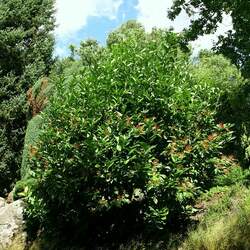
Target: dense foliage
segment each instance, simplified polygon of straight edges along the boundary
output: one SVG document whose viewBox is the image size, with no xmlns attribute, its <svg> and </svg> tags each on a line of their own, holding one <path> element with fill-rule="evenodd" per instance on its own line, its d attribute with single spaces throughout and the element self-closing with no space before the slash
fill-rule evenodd
<svg viewBox="0 0 250 250">
<path fill-rule="evenodd" d="M 146 226 L 147 231 L 166 228 L 167 223 L 174 223 L 192 212 L 194 199 L 204 190 L 208 189 L 213 183 L 214 177 L 226 170 L 221 157 L 232 139 L 231 125 L 223 123 L 217 116 L 221 96 L 230 88 L 231 80 L 227 81 L 223 84 L 203 81 L 197 78 L 189 61 L 189 55 L 182 52 L 180 48 L 181 37 L 169 31 L 155 30 L 147 35 L 141 26 L 130 21 L 108 37 L 107 48 L 100 48 L 93 40 L 82 43 L 80 50 L 81 63 L 68 60 L 70 67 L 64 70 L 64 63 L 57 69 L 63 73 L 54 78 L 55 93 L 43 116 L 42 130 L 35 146 L 31 147 L 29 164 L 31 185 L 28 190 L 28 207 L 27 214 L 30 219 L 38 222 L 46 232 L 56 231 L 60 233 L 67 231 L 68 236 L 77 237 L 77 232 L 81 233 L 80 239 L 90 240 L 114 240 L 114 235 L 118 239 Z M 240 84 L 241 80 L 238 71 L 234 68 L 223 78 L 236 77 L 235 83 Z"/>
<path fill-rule="evenodd" d="M 250 161 L 250 119 L 249 115 L 250 109 L 250 86 L 249 81 L 244 79 L 239 71 L 234 67 L 223 56 L 219 55 L 214 56 L 211 52 L 204 51 L 200 53 L 199 63 L 192 66 L 193 75 L 203 86 L 204 91 L 207 86 L 213 86 L 219 88 L 225 88 L 222 86 L 228 86 L 221 95 L 219 100 L 220 106 L 217 112 L 217 118 L 229 123 L 234 124 L 234 128 L 236 139 L 234 143 L 234 150 L 238 157 L 242 162 L 245 167 L 249 167 Z M 203 95 L 207 95 L 206 90 Z"/>
<path fill-rule="evenodd" d="M 214 1 L 210 0 L 175 0 L 172 8 L 168 16 L 173 19 L 183 10 L 192 18 L 191 25 L 186 34 L 186 38 L 189 40 L 195 40 L 200 35 L 207 34 L 215 32 L 225 13 L 231 16 L 233 25 L 232 29 L 228 31 L 226 35 L 218 37 L 220 38 L 216 46 L 217 51 L 229 58 L 240 68 L 245 76 L 250 77 L 250 36 L 249 38 L 250 30 L 250 15 L 249 11 L 250 7 L 250 2 L 247 0 L 218 0 Z"/>
<path fill-rule="evenodd" d="M 54 40 L 51 32 L 54 28 L 53 7 L 53 0 L 5 0 L 0 2 L 0 195 L 4 195 L 9 192 L 13 183 L 18 179 L 21 162 L 21 157 L 26 124 L 29 112 L 26 97 L 26 92 L 33 84 L 40 77 L 47 74 L 52 64 L 52 56 Z"/>
</svg>

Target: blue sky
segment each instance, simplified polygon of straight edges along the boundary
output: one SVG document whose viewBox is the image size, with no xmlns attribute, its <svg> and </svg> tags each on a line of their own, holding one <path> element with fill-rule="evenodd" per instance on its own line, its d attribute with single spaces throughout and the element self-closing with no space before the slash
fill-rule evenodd
<svg viewBox="0 0 250 250">
<path fill-rule="evenodd" d="M 184 28 L 188 26 L 190 21 L 186 14 L 182 13 L 174 22 L 170 21 L 167 17 L 167 9 L 171 7 L 172 3 L 172 0 L 69 0 L 56 0 L 56 13 L 57 27 L 55 32 L 56 38 L 56 47 L 55 54 L 59 56 L 65 56 L 68 52 L 68 46 L 71 44 L 79 45 L 80 41 L 90 38 L 97 39 L 103 46 L 109 32 L 115 29 L 128 20 L 134 19 L 142 23 L 147 31 L 149 31 L 154 27 L 166 28 L 173 27 L 176 32 L 180 32 Z M 200 38 L 192 44 L 197 51 L 201 48 L 210 48 L 218 35 L 226 32 L 231 26 L 231 22 L 230 17 L 225 16 L 223 23 L 220 25 L 216 34 Z"/>
</svg>

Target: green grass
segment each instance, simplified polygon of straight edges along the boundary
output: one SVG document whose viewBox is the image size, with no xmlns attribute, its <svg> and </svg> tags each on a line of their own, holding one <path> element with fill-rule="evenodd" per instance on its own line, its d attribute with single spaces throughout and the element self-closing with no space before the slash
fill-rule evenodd
<svg viewBox="0 0 250 250">
<path fill-rule="evenodd" d="M 236 185 L 231 187 L 215 188 L 212 189 L 203 202 L 207 202 L 208 209 L 197 227 L 189 232 L 188 236 L 184 243 L 179 249 L 182 250 L 225 250 L 250 249 L 250 190 L 241 185 Z M 218 196 L 220 193 L 221 197 Z"/>
</svg>

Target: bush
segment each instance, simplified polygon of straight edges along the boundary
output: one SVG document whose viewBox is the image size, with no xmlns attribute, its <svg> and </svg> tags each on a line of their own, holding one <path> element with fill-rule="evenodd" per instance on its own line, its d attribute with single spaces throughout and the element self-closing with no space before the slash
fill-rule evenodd
<svg viewBox="0 0 250 250">
<path fill-rule="evenodd" d="M 217 121 L 215 112 L 208 97 L 220 94 L 220 89 L 208 88 L 206 97 L 201 91 L 203 87 L 190 76 L 188 55 L 181 52 L 178 35 L 167 31 L 156 30 L 147 35 L 141 27 L 126 25 L 116 32 L 122 40 L 114 39 L 93 64 L 81 66 L 78 72 L 68 77 L 60 76 L 55 84 L 56 92 L 44 114 L 42 130 L 36 152 L 29 164 L 36 182 L 28 195 L 28 206 L 27 215 L 32 219 L 37 219 L 46 232 L 55 229 L 61 233 L 66 231 L 68 235 L 91 241 L 92 239 L 105 241 L 123 238 L 144 226 L 149 230 L 166 228 L 168 221 L 173 223 L 191 213 L 194 199 L 201 191 L 210 187 L 214 178 L 221 171 L 216 166 L 216 160 L 221 154 L 225 145 L 232 140 L 230 125 Z"/>
<path fill-rule="evenodd" d="M 229 60 L 220 55 L 215 54 L 209 51 L 201 51 L 199 57 L 199 62 L 191 66 L 191 71 L 194 77 L 203 87 L 203 93 L 205 99 L 209 93 L 213 95 L 208 98 L 213 100 L 212 104 L 213 103 L 217 104 L 216 108 L 222 111 L 221 109 L 227 109 L 224 116 L 219 118 L 223 120 L 230 116 L 228 112 L 228 107 L 225 106 L 224 98 L 231 98 L 230 102 L 233 103 L 232 96 L 244 85 L 245 81 L 241 75 L 240 71 L 236 67 L 231 64 Z M 214 88 L 215 92 L 219 87 L 220 93 L 215 95 L 210 91 L 204 91 L 204 90 Z M 219 102 L 222 105 L 218 105 Z M 218 115 L 222 115 L 220 112 Z"/>
<path fill-rule="evenodd" d="M 41 116 L 40 112 L 45 109 L 49 102 L 49 98 L 52 96 L 53 90 L 52 82 L 47 78 L 42 78 L 31 88 L 29 89 L 28 94 L 28 101 L 30 108 L 32 111 L 33 117 L 28 123 L 26 131 L 23 150 L 22 159 L 22 163 L 20 171 L 21 176 L 21 180 L 20 180 L 15 184 L 14 193 L 14 198 L 17 199 L 25 196 L 26 192 L 24 191 L 31 187 L 34 181 L 31 177 L 31 173 L 28 162 L 33 156 L 36 152 L 37 148 L 37 144 L 39 139 L 39 134 L 41 133 L 41 129 L 43 121 L 42 114 Z"/>
<path fill-rule="evenodd" d="M 199 63 L 191 67 L 192 72 L 194 77 L 204 86 L 203 91 L 205 97 L 207 94 L 206 87 L 210 88 L 213 86 L 222 90 L 219 95 L 214 95 L 210 92 L 214 98 L 214 103 L 220 103 L 217 107 L 217 118 L 229 123 L 234 124 L 235 135 L 237 140 L 235 140 L 233 145 L 235 153 L 241 161 L 247 167 L 249 167 L 250 159 L 250 121 L 249 117 L 250 103 L 250 81 L 243 78 L 240 72 L 236 67 L 231 65 L 230 61 L 219 55 L 215 55 L 207 51 L 203 51 L 200 56 Z"/>
<path fill-rule="evenodd" d="M 235 147 L 242 162 L 245 167 L 249 169 L 250 163 L 250 120 L 249 116 L 250 104 L 250 80 L 246 81 L 234 91 L 225 96 L 222 100 L 223 106 L 222 104 L 220 113 L 224 120 L 231 123 L 235 123 L 235 128 L 237 139 Z"/>
<path fill-rule="evenodd" d="M 37 115 L 29 121 L 26 131 L 24 147 L 22 159 L 21 175 L 22 179 L 29 177 L 30 173 L 29 174 L 29 169 L 25 168 L 28 166 L 29 159 L 35 154 L 36 150 L 36 143 L 38 143 L 39 134 L 41 131 L 42 121 L 43 121 L 41 116 L 39 115 Z"/>
</svg>

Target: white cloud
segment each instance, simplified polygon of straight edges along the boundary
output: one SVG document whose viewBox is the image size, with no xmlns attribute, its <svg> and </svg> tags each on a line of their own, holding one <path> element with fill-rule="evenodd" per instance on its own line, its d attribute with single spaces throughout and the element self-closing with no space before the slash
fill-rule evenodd
<svg viewBox="0 0 250 250">
<path fill-rule="evenodd" d="M 167 18 L 167 10 L 172 6 L 173 0 L 138 0 L 138 4 L 136 7 L 138 11 L 138 15 L 137 20 L 142 23 L 147 31 L 150 31 L 153 27 L 164 28 L 168 28 L 173 27 L 176 32 L 179 32 L 190 25 L 190 20 L 186 13 L 182 12 L 173 22 Z M 217 41 L 218 35 L 226 34 L 224 33 L 232 28 L 232 21 L 230 16 L 224 15 L 224 18 L 222 24 L 220 24 L 215 34 L 207 35 L 201 37 L 194 42 L 191 43 L 194 48 L 194 53 L 197 54 L 200 49 L 210 49 L 213 45 L 213 43 Z"/>
<path fill-rule="evenodd" d="M 175 31 L 179 32 L 183 30 L 183 28 L 188 27 L 189 23 L 189 19 L 186 13 L 182 13 L 177 17 L 175 21 L 172 21 L 167 18 L 167 11 L 172 5 L 172 0 L 138 0 L 138 4 L 136 7 L 138 11 L 138 16 L 137 20 L 142 23 L 145 27 L 147 31 L 150 31 L 153 27 L 164 28 L 168 28 L 173 27 Z"/>
<path fill-rule="evenodd" d="M 205 35 L 201 36 L 195 41 L 191 43 L 191 44 L 194 49 L 194 55 L 197 55 L 200 49 L 211 49 L 213 46 L 218 40 L 218 36 L 225 34 L 227 31 L 232 29 L 233 27 L 232 23 L 232 19 L 230 15 L 228 15 L 224 14 L 222 23 L 218 25 L 217 31 L 213 34 Z"/>
<path fill-rule="evenodd" d="M 57 36 L 61 37 L 64 36 L 69 36 L 77 32 L 87 24 L 87 19 L 91 16 L 106 17 L 110 19 L 115 19 L 119 8 L 123 1 L 124 0 L 57 0 L 55 5 L 56 9 L 56 17 L 57 27 L 55 32 Z"/>
<path fill-rule="evenodd" d="M 55 56 L 63 57 L 66 56 L 68 52 L 67 48 L 64 47 L 66 46 L 56 46 L 54 53 L 54 57 Z"/>
<path fill-rule="evenodd" d="M 69 42 L 73 42 L 76 37 L 77 32 L 87 25 L 88 17 L 105 17 L 111 20 L 117 19 L 116 18 L 120 7 L 124 1 L 130 1 L 128 0 L 56 0 L 55 8 L 57 9 L 56 14 L 57 29 L 56 27 L 55 33 L 58 43 L 55 53 L 60 55 L 65 54 L 64 50 Z M 172 21 L 167 18 L 167 10 L 172 6 L 173 0 L 138 0 L 137 6 L 135 6 L 138 12 L 137 16 L 137 20 L 143 24 L 148 32 L 154 27 L 163 28 L 168 28 L 173 27 L 176 32 L 180 32 L 185 28 L 189 26 L 190 22 L 189 18 L 186 13 L 182 12 L 176 19 L 175 21 Z M 218 35 L 223 34 L 228 30 L 232 28 L 232 21 L 230 16 L 225 16 L 223 22 L 219 27 L 216 34 L 208 35 L 200 37 L 197 41 L 191 43 L 195 49 L 194 54 L 197 54 L 199 50 L 205 48 L 210 49 L 217 40 Z M 124 21 L 126 18 L 126 11 L 125 9 L 122 18 Z M 60 41 L 60 47 L 58 46 Z"/>
</svg>

